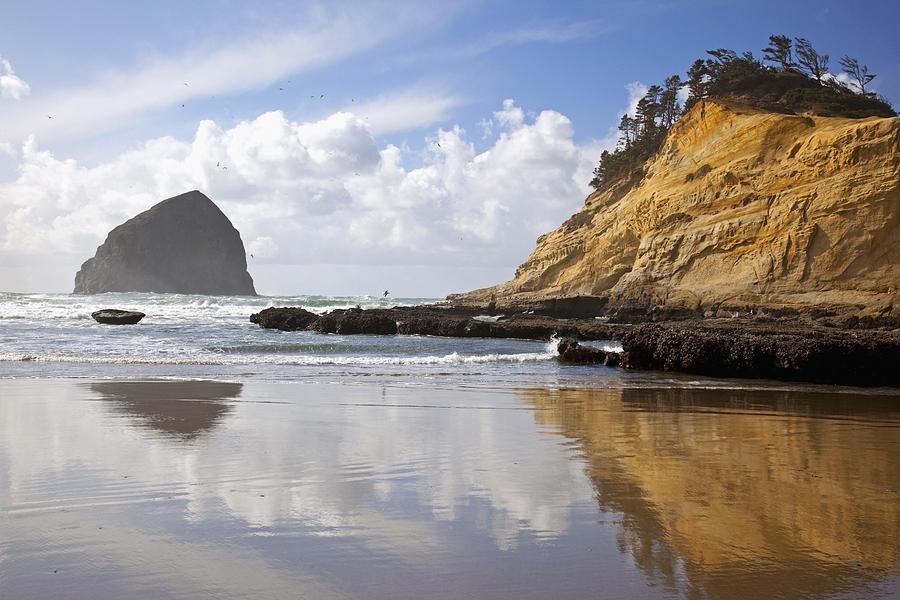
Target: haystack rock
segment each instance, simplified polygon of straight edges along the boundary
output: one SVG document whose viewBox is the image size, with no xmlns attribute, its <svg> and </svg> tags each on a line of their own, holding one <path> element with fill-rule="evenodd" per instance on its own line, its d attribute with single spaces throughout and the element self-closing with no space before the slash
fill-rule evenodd
<svg viewBox="0 0 900 600">
<path fill-rule="evenodd" d="M 589 195 L 582 209 L 555 230 L 537 239 L 537 246 L 510 282 L 450 298 L 460 304 L 497 302 L 500 306 L 580 297 L 593 298 L 607 311 L 625 307 L 683 309 L 705 313 L 726 309 L 776 309 L 854 311 L 876 315 L 900 315 L 900 118 L 844 118 L 779 114 L 724 101 L 701 101 L 674 125 L 658 153 L 629 181 L 620 181 Z"/>
<path fill-rule="evenodd" d="M 222 295 L 256 295 L 252 279 L 247 270 L 245 251 L 240 235 L 223 212 L 204 194 L 196 190 L 167 199 L 113 229 L 94 257 L 86 261 L 76 275 L 74 294 L 91 294 L 109 292 L 147 292 Z"/>
</svg>

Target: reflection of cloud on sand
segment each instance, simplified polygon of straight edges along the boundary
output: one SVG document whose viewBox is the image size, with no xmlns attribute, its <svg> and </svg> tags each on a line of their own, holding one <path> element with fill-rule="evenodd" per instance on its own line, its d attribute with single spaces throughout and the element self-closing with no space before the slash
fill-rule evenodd
<svg viewBox="0 0 900 600">
<path fill-rule="evenodd" d="M 645 571 L 672 585 L 683 568 L 696 592 L 714 597 L 772 597 L 785 594 L 817 596 L 846 590 L 866 579 L 877 579 L 897 572 L 900 556 L 896 540 L 900 538 L 900 472 L 895 467 L 900 456 L 900 440 L 897 436 L 898 410 L 889 406 L 896 398 L 881 399 L 856 395 L 804 394 L 805 402 L 795 393 L 716 390 L 534 390 L 524 394 L 538 410 L 535 418 L 581 443 L 601 508 L 622 512 L 624 521 L 619 543 Z"/>
<path fill-rule="evenodd" d="M 456 521 L 460 510 L 476 499 L 484 500 L 490 508 L 481 523 L 500 547 L 513 547 L 520 532 L 527 530 L 548 538 L 566 532 L 572 503 L 591 503 L 593 491 L 580 466 L 550 438 L 534 440 L 535 430 L 531 414 L 525 411 L 359 406 L 334 407 L 333 403 L 308 402 L 301 398 L 302 409 L 240 404 L 236 418 L 229 420 L 229 435 L 210 438 L 196 453 L 210 484 L 199 494 L 192 494 L 191 518 L 203 521 L 223 501 L 231 514 L 253 525 L 271 527 L 290 520 L 302 522 L 324 536 L 360 535 L 360 540 L 389 539 L 392 544 L 412 542 L 411 553 L 430 536 L 437 536 L 433 521 Z M 392 522 L 376 504 L 392 506 L 412 501 L 430 520 L 416 524 L 425 531 L 411 538 L 390 534 L 399 527 L 412 527 L 414 519 L 403 517 L 404 523 Z M 441 390 L 428 390 L 429 403 L 441 404 Z M 216 459 L 226 454 L 241 456 L 239 464 Z M 371 394 L 372 390 L 343 389 L 339 394 Z M 385 403 L 396 402 L 401 391 L 391 389 Z M 272 411 L 284 411 L 283 417 L 272 419 Z"/>
<path fill-rule="evenodd" d="M 156 382 L 152 387 L 134 382 L 105 382 L 89 385 L 43 382 L 32 401 L 0 403 L 0 455 L 10 463 L 6 504 L 19 510 L 58 509 L 54 497 L 74 506 L 125 503 L 139 505 L 162 498 L 183 498 L 181 518 L 193 526 L 233 518 L 256 530 L 300 527 L 308 535 L 343 538 L 416 563 L 440 550 L 445 541 L 442 523 L 462 521 L 503 548 L 516 547 L 522 532 L 549 539 L 567 532 L 572 506 L 592 504 L 593 491 L 580 466 L 554 436 L 539 436 L 530 411 L 468 408 L 466 401 L 506 408 L 519 405 L 516 397 L 506 393 L 462 394 L 457 390 L 409 390 L 371 387 L 337 386 Z M 411 408 L 389 404 L 413 404 L 424 393 L 432 407 Z M 466 519 L 476 508 L 480 518 L 473 524 Z M 343 405 L 349 400 L 365 400 L 369 405 Z"/>
</svg>

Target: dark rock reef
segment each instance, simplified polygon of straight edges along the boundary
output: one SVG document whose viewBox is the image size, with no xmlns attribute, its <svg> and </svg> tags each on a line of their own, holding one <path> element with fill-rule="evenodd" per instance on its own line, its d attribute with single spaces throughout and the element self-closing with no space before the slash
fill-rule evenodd
<svg viewBox="0 0 900 600">
<path fill-rule="evenodd" d="M 272 308 L 251 315 L 250 320 L 264 327 L 285 331 L 306 330 L 337 334 L 430 335 L 449 337 L 480 337 L 548 340 L 553 334 L 586 339 L 619 339 L 624 332 L 624 326 L 609 325 L 597 320 L 558 319 L 535 314 L 517 314 L 506 317 L 499 316 L 494 320 L 480 319 L 478 311 L 436 305 L 401 307 L 381 309 L 339 309 L 317 316 L 301 308 L 288 307 Z"/>
<path fill-rule="evenodd" d="M 292 331 L 305 330 L 315 323 L 320 318 L 316 314 L 301 308 L 291 307 L 283 307 L 279 308 L 273 307 L 251 315 L 250 321 L 265 328 L 276 329 L 283 331 Z"/>
<path fill-rule="evenodd" d="M 91 314 L 92 318 L 98 322 L 103 324 L 124 325 L 136 324 L 145 317 L 145 313 L 137 311 L 132 311 L 117 309 L 102 309 Z"/>
<path fill-rule="evenodd" d="M 148 292 L 223 295 L 256 295 L 252 279 L 247 270 L 245 251 L 240 235 L 223 212 L 201 192 L 195 190 L 165 200 L 113 229 L 94 257 L 86 261 L 76 275 L 74 294 L 91 294 L 109 292 Z"/>
<path fill-rule="evenodd" d="M 565 338 L 560 340 L 557 346 L 557 351 L 561 362 L 581 364 L 600 364 L 613 367 L 620 365 L 622 356 L 619 352 L 606 351 L 602 349 L 580 344 L 576 340 L 569 338 Z"/>
<path fill-rule="evenodd" d="M 421 335 L 548 340 L 553 336 L 564 337 L 557 348 L 561 362 L 624 367 L 634 369 L 667 370 L 712 376 L 773 379 L 862 386 L 900 386 L 900 332 L 894 329 L 838 329 L 827 325 L 828 321 L 803 320 L 793 315 L 760 317 L 697 318 L 638 324 L 613 323 L 594 318 L 562 318 L 530 313 L 520 313 L 487 317 L 471 306 L 432 305 L 379 309 L 338 309 L 318 316 L 301 308 L 270 308 L 251 316 L 251 321 L 264 327 L 290 331 L 303 330 L 342 334 Z M 621 340 L 623 353 L 610 352 L 580 344 L 576 340 Z"/>
<path fill-rule="evenodd" d="M 622 338 L 624 365 L 629 368 L 678 371 L 713 376 L 774 379 L 865 386 L 887 386 L 900 387 L 900 336 L 896 332 L 874 331 L 850 331 L 778 326 L 756 323 L 730 324 L 667 323 L 638 325 L 628 330 Z"/>
</svg>

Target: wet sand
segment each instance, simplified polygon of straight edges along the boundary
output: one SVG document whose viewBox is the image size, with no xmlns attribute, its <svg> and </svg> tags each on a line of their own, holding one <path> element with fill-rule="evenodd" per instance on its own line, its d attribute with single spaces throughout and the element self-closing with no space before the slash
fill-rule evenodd
<svg viewBox="0 0 900 600">
<path fill-rule="evenodd" d="M 888 598 L 900 596 L 900 397 L 859 392 L 698 389 L 523 389 L 355 382 L 351 384 L 45 380 L 0 380 L 0 598 L 740 598 Z"/>
</svg>

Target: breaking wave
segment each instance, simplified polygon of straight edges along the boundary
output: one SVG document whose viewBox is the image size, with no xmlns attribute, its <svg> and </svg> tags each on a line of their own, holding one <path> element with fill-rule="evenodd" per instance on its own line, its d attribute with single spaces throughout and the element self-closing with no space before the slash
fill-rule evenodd
<svg viewBox="0 0 900 600">
<path fill-rule="evenodd" d="M 0 353 L 0 362 L 18 361 L 99 364 L 145 364 L 182 365 L 275 365 L 298 366 L 357 366 L 448 365 L 503 363 L 522 363 L 552 360 L 556 354 L 550 352 L 505 354 L 495 353 L 483 355 L 464 355 L 454 352 L 443 356 L 344 356 L 310 355 L 270 356 L 247 356 L 223 358 L 210 357 L 148 357 L 144 358 L 123 356 L 47 355 Z"/>
</svg>

